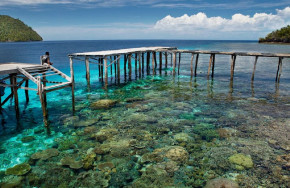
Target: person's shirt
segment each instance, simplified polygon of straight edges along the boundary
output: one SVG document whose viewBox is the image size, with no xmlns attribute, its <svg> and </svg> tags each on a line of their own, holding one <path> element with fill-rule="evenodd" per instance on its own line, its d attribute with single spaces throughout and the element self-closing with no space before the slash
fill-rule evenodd
<svg viewBox="0 0 290 188">
<path fill-rule="evenodd" d="M 42 59 L 42 66 L 44 63 L 48 63 L 49 56 L 47 55 L 43 55 L 41 59 Z"/>
</svg>

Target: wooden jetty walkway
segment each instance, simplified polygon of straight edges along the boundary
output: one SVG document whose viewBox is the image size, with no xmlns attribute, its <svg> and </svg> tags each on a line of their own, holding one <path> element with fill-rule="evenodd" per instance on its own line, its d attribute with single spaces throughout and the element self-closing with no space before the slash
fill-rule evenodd
<svg viewBox="0 0 290 188">
<path fill-rule="evenodd" d="M 74 84 L 72 79 L 68 76 L 52 66 L 47 64 L 43 65 L 32 64 L 16 63 L 7 63 L 3 64 L 0 64 L 0 75 L 5 77 L 1 79 L 2 83 L 0 83 L 0 86 L 5 87 L 11 87 L 11 94 L 6 97 L 2 102 L 0 97 L 0 111 L 2 107 L 9 99 L 14 98 L 16 116 L 17 122 L 20 116 L 19 112 L 18 89 L 24 89 L 25 91 L 26 102 L 30 101 L 29 100 L 29 96 L 28 92 L 29 90 L 36 91 L 39 97 L 41 104 L 45 127 L 48 123 L 47 118 L 47 93 L 57 90 L 59 90 L 67 87 L 71 87 L 72 91 L 72 95 L 73 109 L 74 111 Z M 66 81 L 61 82 L 57 81 L 52 81 L 48 78 L 52 76 L 61 77 Z M 29 87 L 29 80 L 33 82 L 36 86 L 36 88 Z M 9 84 L 4 82 L 7 81 L 8 79 L 10 84 Z M 24 88 L 22 85 L 25 83 Z"/>
<path fill-rule="evenodd" d="M 214 77 L 215 61 L 217 55 L 224 55 L 231 56 L 231 65 L 230 69 L 231 75 L 230 80 L 233 81 L 236 61 L 237 56 L 254 56 L 255 58 L 251 80 L 254 81 L 254 79 L 258 58 L 263 57 L 274 57 L 278 58 L 278 65 L 275 82 L 279 83 L 282 71 L 282 62 L 284 58 L 290 58 L 290 54 L 272 53 L 241 52 L 206 51 L 196 50 L 179 50 L 173 47 L 144 47 L 140 48 L 135 48 L 115 50 L 91 52 L 77 53 L 71 54 L 69 55 L 71 66 L 73 68 L 73 60 L 76 60 L 85 62 L 86 68 L 86 77 L 88 85 L 90 85 L 90 63 L 96 64 L 98 65 L 99 79 L 105 82 L 106 87 L 108 83 L 108 70 L 111 69 L 111 78 L 114 71 L 116 80 L 120 83 L 120 59 L 124 57 L 124 65 L 123 69 L 124 73 L 124 80 L 127 81 L 127 68 L 129 80 L 131 80 L 132 74 L 132 60 L 135 60 L 135 76 L 144 74 L 145 64 L 145 56 L 146 58 L 146 68 L 147 74 L 150 73 L 150 64 L 152 64 L 153 75 L 156 74 L 156 70 L 159 62 L 159 70 L 161 74 L 163 66 L 166 70 L 168 67 L 168 57 L 170 54 L 170 60 L 172 67 L 172 72 L 174 76 L 176 73 L 176 67 L 179 75 L 181 58 L 182 54 L 191 54 L 190 67 L 191 77 L 197 76 L 197 72 L 199 57 L 200 54 L 205 54 L 210 55 L 209 60 L 209 64 L 207 73 L 207 77 Z M 165 64 L 163 65 L 163 60 L 165 61 Z M 73 69 L 72 71 L 72 79 L 73 77 Z"/>
<path fill-rule="evenodd" d="M 190 67 L 191 77 L 197 76 L 197 72 L 199 57 L 200 54 L 209 55 L 209 63 L 207 73 L 207 78 L 214 77 L 215 61 L 217 55 L 231 56 L 231 65 L 230 70 L 231 74 L 230 79 L 230 85 L 232 89 L 236 60 L 237 56 L 254 56 L 255 60 L 253 64 L 253 70 L 251 79 L 253 84 L 257 64 L 260 57 L 273 57 L 278 59 L 278 64 L 275 82 L 279 83 L 282 71 L 282 62 L 284 58 L 290 58 L 290 54 L 272 53 L 237 52 L 206 51 L 196 50 L 179 50 L 174 47 L 143 47 L 141 48 L 134 48 L 115 50 L 79 53 L 69 54 L 70 64 L 70 77 L 50 65 L 43 65 L 16 63 L 10 63 L 0 64 L 0 76 L 5 76 L 0 81 L 8 80 L 10 84 L 3 83 L 0 82 L 0 87 L 11 87 L 11 94 L 2 102 L 0 96 L 0 109 L 10 99 L 14 97 L 16 115 L 19 120 L 19 106 L 17 90 L 20 89 L 24 89 L 27 103 L 29 100 L 28 90 L 36 91 L 40 99 L 45 125 L 47 125 L 47 98 L 46 93 L 62 89 L 70 86 L 72 90 L 72 100 L 73 112 L 75 108 L 74 91 L 74 70 L 73 66 L 74 60 L 82 61 L 85 62 L 86 68 L 86 77 L 88 85 L 90 85 L 90 64 L 98 64 L 98 76 L 101 82 L 105 82 L 105 88 L 107 88 L 109 72 L 111 73 L 110 78 L 115 77 L 116 82 L 120 84 L 121 76 L 121 57 L 124 61 L 123 66 L 123 74 L 125 82 L 127 81 L 127 74 L 129 82 L 132 78 L 132 59 L 135 64 L 135 77 L 144 75 L 145 69 L 148 75 L 152 69 L 152 73 L 154 76 L 159 68 L 160 75 L 164 66 L 165 70 L 171 66 L 172 74 L 176 76 L 176 68 L 179 75 L 182 54 L 191 54 Z M 60 82 L 50 81 L 48 78 L 51 76 L 56 76 L 61 77 L 66 81 Z M 28 87 L 29 80 L 36 84 L 36 89 Z M 22 85 L 25 83 L 24 88 Z"/>
</svg>

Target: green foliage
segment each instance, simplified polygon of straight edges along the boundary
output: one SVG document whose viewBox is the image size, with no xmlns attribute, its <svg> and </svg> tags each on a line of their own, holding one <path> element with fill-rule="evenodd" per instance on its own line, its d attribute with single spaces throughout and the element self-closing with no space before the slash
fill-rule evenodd
<svg viewBox="0 0 290 188">
<path fill-rule="evenodd" d="M 42 37 L 37 34 L 32 28 L 28 26 L 18 19 L 15 19 L 9 16 L 5 15 L 0 15 L 0 42 L 11 42 L 30 41 L 41 41 L 43 40 Z"/>
<path fill-rule="evenodd" d="M 264 38 L 260 38 L 259 41 L 260 42 L 275 42 L 290 43 L 290 25 L 289 25 L 285 27 L 284 27 L 279 30 L 274 31 L 270 33 Z"/>
</svg>

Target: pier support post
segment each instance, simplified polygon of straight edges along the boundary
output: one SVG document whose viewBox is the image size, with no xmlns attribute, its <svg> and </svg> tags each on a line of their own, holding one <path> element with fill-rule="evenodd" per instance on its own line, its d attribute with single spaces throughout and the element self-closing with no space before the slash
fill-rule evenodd
<svg viewBox="0 0 290 188">
<path fill-rule="evenodd" d="M 280 82 L 280 78 L 282 73 L 282 63 L 283 57 L 279 57 L 278 66 L 276 76 L 276 82 L 279 83 Z"/>
<path fill-rule="evenodd" d="M 178 74 L 179 76 L 180 69 L 181 57 L 181 53 L 179 51 L 179 55 L 178 68 Z"/>
<path fill-rule="evenodd" d="M 104 61 L 105 75 L 105 87 L 107 90 L 108 80 L 108 71 L 107 60 L 107 56 L 104 57 Z"/>
<path fill-rule="evenodd" d="M 142 75 L 144 75 L 144 53 L 142 51 L 142 58 L 141 56 L 142 60 Z"/>
<path fill-rule="evenodd" d="M 85 61 L 86 69 L 86 76 L 88 87 L 90 84 L 90 72 L 89 63 L 89 59 L 86 55 L 85 57 Z"/>
<path fill-rule="evenodd" d="M 150 74 L 150 52 L 147 52 L 146 59 L 147 60 L 146 63 L 146 69 L 147 75 Z"/>
<path fill-rule="evenodd" d="M 195 67 L 194 75 L 196 78 L 197 74 L 197 68 L 199 56 L 199 54 L 196 54 Z"/>
<path fill-rule="evenodd" d="M 159 72 L 161 76 L 162 73 L 162 52 L 159 52 Z"/>
<path fill-rule="evenodd" d="M 211 76 L 213 79 L 214 74 L 214 70 L 215 60 L 215 54 L 211 54 L 209 64 L 207 78 L 209 78 L 210 72 L 211 70 L 212 72 Z"/>
<path fill-rule="evenodd" d="M 156 56 L 155 52 L 152 52 L 152 67 L 153 75 L 155 75 L 155 67 L 156 69 L 155 64 L 156 64 L 155 59 L 155 54 Z"/>
<path fill-rule="evenodd" d="M 127 71 L 126 67 L 127 61 L 127 56 L 128 55 L 124 54 L 124 79 L 126 83 L 127 77 Z"/>
<path fill-rule="evenodd" d="M 191 79 L 193 76 L 193 66 L 194 54 L 192 52 L 191 57 Z"/>
<path fill-rule="evenodd" d="M 118 85 L 120 82 L 120 63 L 121 55 L 118 56 L 117 66 L 117 70 L 118 74 L 117 73 L 118 77 Z"/>
<path fill-rule="evenodd" d="M 129 54 L 128 57 L 128 61 L 129 75 L 129 81 L 131 81 L 132 67 L 131 62 L 132 58 L 132 54 Z"/>
<path fill-rule="evenodd" d="M 11 74 L 10 77 L 11 88 L 13 94 L 15 107 L 16 118 L 17 120 L 18 121 L 20 117 L 19 107 L 18 94 L 17 89 L 18 91 L 17 82 L 16 76 L 15 74 Z"/>
<path fill-rule="evenodd" d="M 38 88 L 38 93 L 41 104 L 43 115 L 43 119 L 45 127 L 49 126 L 48 125 L 47 114 L 47 110 L 46 105 L 44 99 L 43 90 L 43 86 L 41 82 L 41 80 L 39 77 L 37 82 Z"/>
<path fill-rule="evenodd" d="M 25 91 L 26 103 L 30 102 L 29 101 L 29 94 L 27 88 Z M 26 80 L 25 83 L 25 87 L 28 88 L 29 86 L 29 80 Z M 1 104 L 1 100 L 0 102 Z"/>
<path fill-rule="evenodd" d="M 232 55 L 231 58 L 232 62 L 231 60 L 231 81 L 233 81 L 234 73 L 236 59 L 236 55 Z"/>
<path fill-rule="evenodd" d="M 251 80 L 254 81 L 254 77 L 257 63 L 258 59 L 258 56 L 255 56 L 255 59 L 253 71 L 252 75 Z"/>
<path fill-rule="evenodd" d="M 175 75 L 176 61 L 176 52 L 173 52 L 173 75 Z"/>
<path fill-rule="evenodd" d="M 138 76 L 137 72 L 137 68 L 138 64 L 137 66 L 138 62 L 138 53 L 135 53 L 135 78 L 139 77 Z"/>
<path fill-rule="evenodd" d="M 68 58 L 70 59 L 70 68 L 71 84 L 72 98 L 72 110 L 74 114 L 75 111 L 75 101 L 74 88 L 75 90 L 74 85 L 74 72 L 73 65 L 73 61 L 72 57 Z"/>
<path fill-rule="evenodd" d="M 139 74 L 139 78 L 141 78 L 141 67 L 142 69 L 141 64 L 141 54 L 139 51 L 138 56 L 138 64 Z"/>
</svg>

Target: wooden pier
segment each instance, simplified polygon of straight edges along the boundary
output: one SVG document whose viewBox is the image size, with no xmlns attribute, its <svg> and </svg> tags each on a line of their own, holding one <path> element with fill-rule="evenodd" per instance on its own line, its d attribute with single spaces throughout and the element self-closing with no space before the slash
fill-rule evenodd
<svg viewBox="0 0 290 188">
<path fill-rule="evenodd" d="M 72 95 L 73 111 L 74 109 L 74 84 L 72 79 L 54 67 L 48 64 L 42 65 L 33 64 L 15 63 L 6 63 L 4 64 L 0 64 L 0 75 L 5 77 L 0 80 L 9 82 L 7 83 L 0 83 L 0 86 L 5 87 L 11 87 L 11 93 L 2 101 L 0 95 L 0 110 L 5 103 L 10 99 L 14 98 L 16 117 L 17 121 L 19 121 L 19 115 L 20 117 L 19 108 L 18 93 L 18 89 L 24 89 L 25 91 L 26 102 L 29 102 L 29 95 L 28 90 L 36 91 L 41 103 L 43 118 L 45 126 L 49 125 L 48 124 L 47 115 L 47 93 L 57 90 L 59 90 L 67 87 L 71 87 L 72 91 Z M 57 81 L 53 81 L 48 78 L 53 77 L 51 76 L 61 77 L 66 81 L 61 82 Z M 33 82 L 36 86 L 36 88 L 29 87 L 29 81 Z M 22 85 L 25 83 L 24 88 Z"/>
<path fill-rule="evenodd" d="M 124 80 L 127 81 L 127 74 L 129 82 L 132 78 L 132 59 L 135 63 L 135 77 L 140 76 L 144 74 L 145 66 L 147 74 L 150 74 L 150 70 L 152 70 L 152 75 L 156 74 L 156 70 L 159 62 L 159 70 L 161 74 L 163 66 L 166 70 L 168 67 L 168 57 L 171 56 L 170 65 L 172 68 L 172 74 L 176 76 L 176 68 L 179 75 L 180 70 L 182 54 L 191 54 L 190 67 L 191 77 L 196 77 L 197 75 L 198 63 L 200 54 L 204 54 L 209 55 L 209 63 L 207 71 L 207 78 L 213 78 L 214 74 L 216 58 L 218 55 L 231 56 L 230 79 L 231 83 L 234 79 L 234 75 L 237 56 L 251 56 L 256 57 L 253 66 L 253 70 L 251 78 L 252 82 L 254 81 L 256 66 L 260 57 L 276 57 L 278 64 L 275 81 L 279 84 L 282 71 L 282 62 L 284 58 L 290 58 L 290 54 L 272 53 L 241 52 L 206 51 L 196 50 L 179 50 L 173 47 L 143 47 L 141 48 L 135 48 L 115 50 L 105 51 L 89 52 L 69 54 L 69 58 L 72 66 L 74 60 L 82 61 L 85 62 L 86 68 L 86 77 L 88 85 L 90 85 L 90 63 L 98 65 L 99 74 L 98 76 L 101 82 L 104 82 L 106 88 L 108 84 L 108 71 L 111 70 L 111 77 L 114 71 L 117 82 L 120 83 L 120 59 L 124 58 L 124 65 L 123 69 L 124 73 Z M 159 56 L 159 61 L 157 61 L 157 56 Z M 164 65 L 163 64 L 163 58 L 165 62 Z M 113 65 L 115 70 L 113 71 Z M 72 76 L 73 78 L 73 71 Z"/>
</svg>

